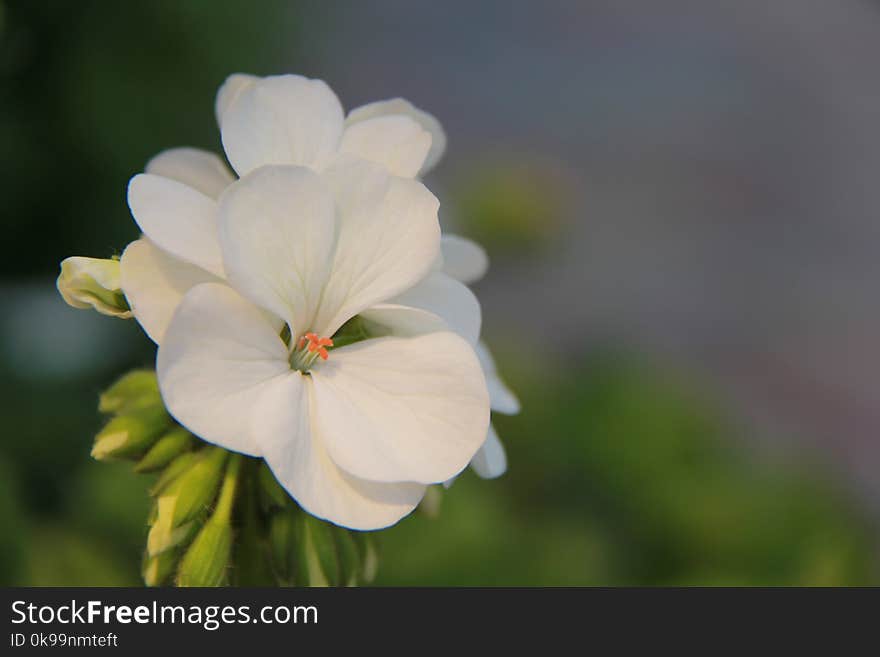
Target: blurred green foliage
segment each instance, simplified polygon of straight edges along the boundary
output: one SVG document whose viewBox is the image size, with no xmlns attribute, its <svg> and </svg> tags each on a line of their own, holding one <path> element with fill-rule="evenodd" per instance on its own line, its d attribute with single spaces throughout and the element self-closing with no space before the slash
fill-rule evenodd
<svg viewBox="0 0 880 657">
<path fill-rule="evenodd" d="M 470 474 L 461 477 L 445 496 L 439 518 L 414 517 L 382 536 L 383 558 L 378 582 L 387 584 L 536 585 L 857 585 L 878 581 L 876 542 L 869 522 L 846 496 L 812 470 L 779 463 L 760 463 L 731 441 L 730 431 L 708 406 L 661 375 L 624 359 L 603 355 L 549 378 L 539 370 L 518 372 L 513 385 L 523 396 L 523 415 L 493 419 L 508 449 L 511 471 L 498 481 L 482 481 Z"/>
<path fill-rule="evenodd" d="M 468 165 L 452 189 L 454 214 L 469 236 L 482 244 L 492 244 L 493 256 L 508 256 L 539 255 L 560 241 L 570 193 L 568 180 L 549 163 L 531 161 L 521 155 L 517 157 L 493 157 Z"/>
</svg>

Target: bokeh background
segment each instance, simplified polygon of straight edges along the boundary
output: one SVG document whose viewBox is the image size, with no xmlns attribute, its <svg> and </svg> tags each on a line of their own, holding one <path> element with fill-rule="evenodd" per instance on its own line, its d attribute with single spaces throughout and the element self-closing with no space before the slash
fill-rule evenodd
<svg viewBox="0 0 880 657">
<path fill-rule="evenodd" d="M 226 74 L 296 72 L 328 80 L 348 107 L 400 94 L 439 116 L 449 135 L 448 155 L 427 183 L 441 197 L 444 227 L 482 241 L 494 265 L 476 289 L 484 305 L 485 331 L 505 376 L 523 399 L 521 416 L 495 419 L 511 463 L 507 476 L 487 483 L 468 473 L 441 497 L 438 514 L 417 513 L 381 535 L 379 584 L 482 585 L 859 585 L 880 583 L 880 127 L 880 4 L 856 0 L 744 0 L 717 3 L 639 0 L 517 1 L 241 2 L 210 0 L 130 2 L 0 0 L 0 215 L 4 252 L 0 265 L 0 584 L 137 584 L 147 508 L 147 478 L 89 459 L 90 439 L 100 427 L 96 394 L 121 372 L 153 360 L 153 346 L 134 324 L 66 307 L 53 287 L 59 261 L 70 254 L 110 257 L 138 234 L 125 205 L 126 180 L 162 149 L 185 144 L 219 150 L 212 97 Z"/>
</svg>

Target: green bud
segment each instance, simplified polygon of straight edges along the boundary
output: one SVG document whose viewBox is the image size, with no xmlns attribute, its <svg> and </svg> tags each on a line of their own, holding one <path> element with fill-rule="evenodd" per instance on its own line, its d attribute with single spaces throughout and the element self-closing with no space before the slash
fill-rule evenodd
<svg viewBox="0 0 880 657">
<path fill-rule="evenodd" d="M 150 370 L 134 370 L 124 375 L 100 395 L 99 402 L 99 411 L 103 413 L 115 413 L 127 408 L 162 404 L 156 373 Z"/>
<path fill-rule="evenodd" d="M 159 586 L 166 582 L 173 572 L 179 556 L 176 550 L 168 550 L 155 556 L 145 555 L 142 567 L 142 574 L 145 584 L 152 587 Z"/>
<path fill-rule="evenodd" d="M 230 460 L 225 473 L 222 487 L 215 510 L 186 552 L 180 564 L 177 579 L 177 586 L 219 586 L 227 582 L 228 570 L 232 545 L 232 532 L 231 519 L 243 457 L 235 454 Z"/>
<path fill-rule="evenodd" d="M 162 468 L 190 447 L 193 441 L 193 436 L 185 429 L 181 427 L 176 427 L 157 440 L 140 461 L 134 467 L 135 472 L 152 472 Z"/>
<path fill-rule="evenodd" d="M 189 543 L 204 523 L 201 517 L 196 517 L 179 524 L 174 524 L 173 520 L 175 508 L 175 497 L 161 497 L 155 505 L 156 510 L 155 517 L 147 537 L 147 554 L 151 557 L 156 556 L 175 547 Z"/>
<path fill-rule="evenodd" d="M 162 510 L 161 506 L 164 500 L 166 504 L 172 504 L 171 525 L 176 527 L 194 518 L 209 507 L 216 497 L 224 465 L 230 452 L 218 447 L 212 447 L 201 450 L 200 456 L 162 491 L 159 497 L 160 515 Z"/>
<path fill-rule="evenodd" d="M 121 289 L 119 260 L 113 259 L 102 259 L 83 257 L 70 257 L 61 262 L 61 271 L 56 283 L 57 288 L 64 299 L 72 307 L 82 309 L 93 308 L 101 314 L 123 318 L 132 318 L 132 312 Z"/>
<path fill-rule="evenodd" d="M 174 459 L 167 465 L 149 491 L 150 496 L 156 497 L 194 463 L 199 459 L 204 457 L 203 450 L 192 452 L 185 452 Z"/>
<path fill-rule="evenodd" d="M 264 512 L 267 512 L 274 507 L 283 508 L 291 504 L 291 499 L 288 494 L 280 485 L 266 463 L 262 461 L 259 466 L 257 473 L 260 495 L 260 505 Z"/>
<path fill-rule="evenodd" d="M 187 550 L 180 564 L 177 576 L 176 585 L 182 587 L 214 587 L 223 585 L 227 580 L 227 572 L 231 554 L 232 540 L 232 529 L 230 523 L 220 523 L 209 520 L 204 526 Z"/>
<path fill-rule="evenodd" d="M 144 452 L 169 425 L 171 421 L 164 408 L 158 407 L 138 408 L 112 418 L 98 434 L 95 439 L 91 454 L 96 460 L 103 460 L 136 456 Z"/>
<path fill-rule="evenodd" d="M 173 547 L 189 542 L 202 525 L 202 520 L 208 508 L 216 497 L 224 465 L 229 452 L 220 448 L 212 447 L 193 453 L 187 453 L 172 461 L 154 488 L 154 495 L 159 495 L 155 505 L 156 513 L 147 540 L 147 551 L 150 556 L 154 556 Z"/>
</svg>

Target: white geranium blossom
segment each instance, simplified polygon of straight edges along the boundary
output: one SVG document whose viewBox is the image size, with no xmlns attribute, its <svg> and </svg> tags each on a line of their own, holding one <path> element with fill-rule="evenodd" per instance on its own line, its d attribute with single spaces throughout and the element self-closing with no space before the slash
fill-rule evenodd
<svg viewBox="0 0 880 657">
<path fill-rule="evenodd" d="M 345 196 L 340 171 L 370 168 L 360 160 L 374 162 L 397 180 L 424 174 L 441 156 L 447 142 L 438 121 L 400 98 L 372 103 L 354 110 L 343 120 L 340 102 L 325 83 L 293 75 L 264 78 L 233 74 L 219 90 L 215 107 L 226 155 L 238 175 L 248 177 L 267 165 L 297 165 L 337 181 L 335 194 Z M 163 345 L 169 322 L 188 291 L 204 283 L 213 283 L 214 296 L 222 296 L 217 287 L 230 284 L 247 298 L 247 291 L 226 256 L 217 220 L 226 204 L 224 193 L 237 178 L 217 155 L 196 149 L 182 148 L 165 151 L 149 162 L 144 173 L 133 178 L 129 187 L 129 206 L 144 235 L 125 249 L 121 264 L 122 288 L 137 320 L 156 343 Z M 483 345 L 479 343 L 480 305 L 465 284 L 484 275 L 488 263 L 483 249 L 466 239 L 445 235 L 433 267 L 416 285 L 403 286 L 385 302 L 363 311 L 360 316 L 385 327 L 392 336 L 421 336 L 451 328 L 474 347 L 484 368 L 494 410 L 505 413 L 518 411 L 517 399 L 507 392 L 516 409 L 499 401 L 499 390 L 505 390 Z M 498 476 L 506 470 L 504 451 L 491 425 L 471 464 L 480 477 Z M 314 493 L 319 502 L 303 501 L 309 494 L 288 489 L 312 513 L 355 528 L 359 511 L 346 520 L 337 508 L 324 508 L 333 497 Z M 226 424 L 226 432 L 216 440 L 194 425 L 188 426 L 208 440 L 246 453 L 261 454 L 266 448 L 236 443 L 246 435 L 235 422 Z M 420 481 L 403 503 L 399 499 L 366 522 L 392 524 L 416 502 L 425 481 Z M 293 328 L 303 327 L 303 317 L 286 318 L 276 300 L 260 297 L 251 300 L 273 312 L 272 324 L 295 320 Z M 312 328 L 308 331 L 317 341 L 333 334 Z M 160 361 L 168 363 L 168 350 L 160 350 Z M 293 305 L 305 313 L 306 298 Z M 257 194 L 251 196 L 255 208 L 262 202 Z M 349 348 L 334 349 L 334 357 Z M 299 234 L 287 236 L 297 244 Z M 340 481 L 355 482 L 346 475 Z"/>
<path fill-rule="evenodd" d="M 418 505 L 427 484 L 445 481 L 462 470 L 484 442 L 489 422 L 489 398 L 480 364 L 471 346 L 433 313 L 390 301 L 424 278 L 438 254 L 437 200 L 417 181 L 392 176 L 374 163 L 338 161 L 321 175 L 299 166 L 263 166 L 230 186 L 219 199 L 216 247 L 227 283 L 203 283 L 187 291 L 166 330 L 158 353 L 157 372 L 167 409 L 184 425 L 204 439 L 233 450 L 264 458 L 286 490 L 311 514 L 351 528 L 374 529 L 391 525 Z M 356 315 L 372 327 L 368 339 L 327 351 L 337 330 Z"/>
<path fill-rule="evenodd" d="M 215 109 L 227 158 L 240 176 L 267 164 L 300 165 L 321 172 L 335 162 L 359 158 L 376 162 L 396 176 L 409 177 L 426 172 L 441 156 L 447 140 L 437 120 L 401 98 L 376 102 L 352 110 L 344 120 L 340 101 L 324 82 L 290 74 L 263 78 L 238 74 L 230 76 L 218 91 Z M 144 236 L 127 247 L 121 261 L 122 288 L 137 320 L 156 343 L 161 343 L 167 324 L 185 292 L 198 283 L 224 281 L 225 275 L 216 234 L 217 197 L 237 178 L 214 153 L 190 148 L 177 148 L 161 153 L 148 163 L 144 173 L 131 179 L 127 201 Z M 461 299 L 456 305 L 475 305 L 467 290 L 458 289 L 450 280 L 444 286 Z"/>
</svg>

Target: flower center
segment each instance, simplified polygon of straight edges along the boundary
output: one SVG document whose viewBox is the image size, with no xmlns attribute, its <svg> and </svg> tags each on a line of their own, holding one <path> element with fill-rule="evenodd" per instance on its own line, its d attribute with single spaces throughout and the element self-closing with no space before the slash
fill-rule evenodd
<svg viewBox="0 0 880 657">
<path fill-rule="evenodd" d="M 290 357 L 290 364 L 292 368 L 304 372 L 308 372 L 317 359 L 327 360 L 329 356 L 327 348 L 334 345 L 332 338 L 320 337 L 314 333 L 310 332 L 303 335 L 298 341 L 296 346 L 292 351 Z"/>
</svg>

